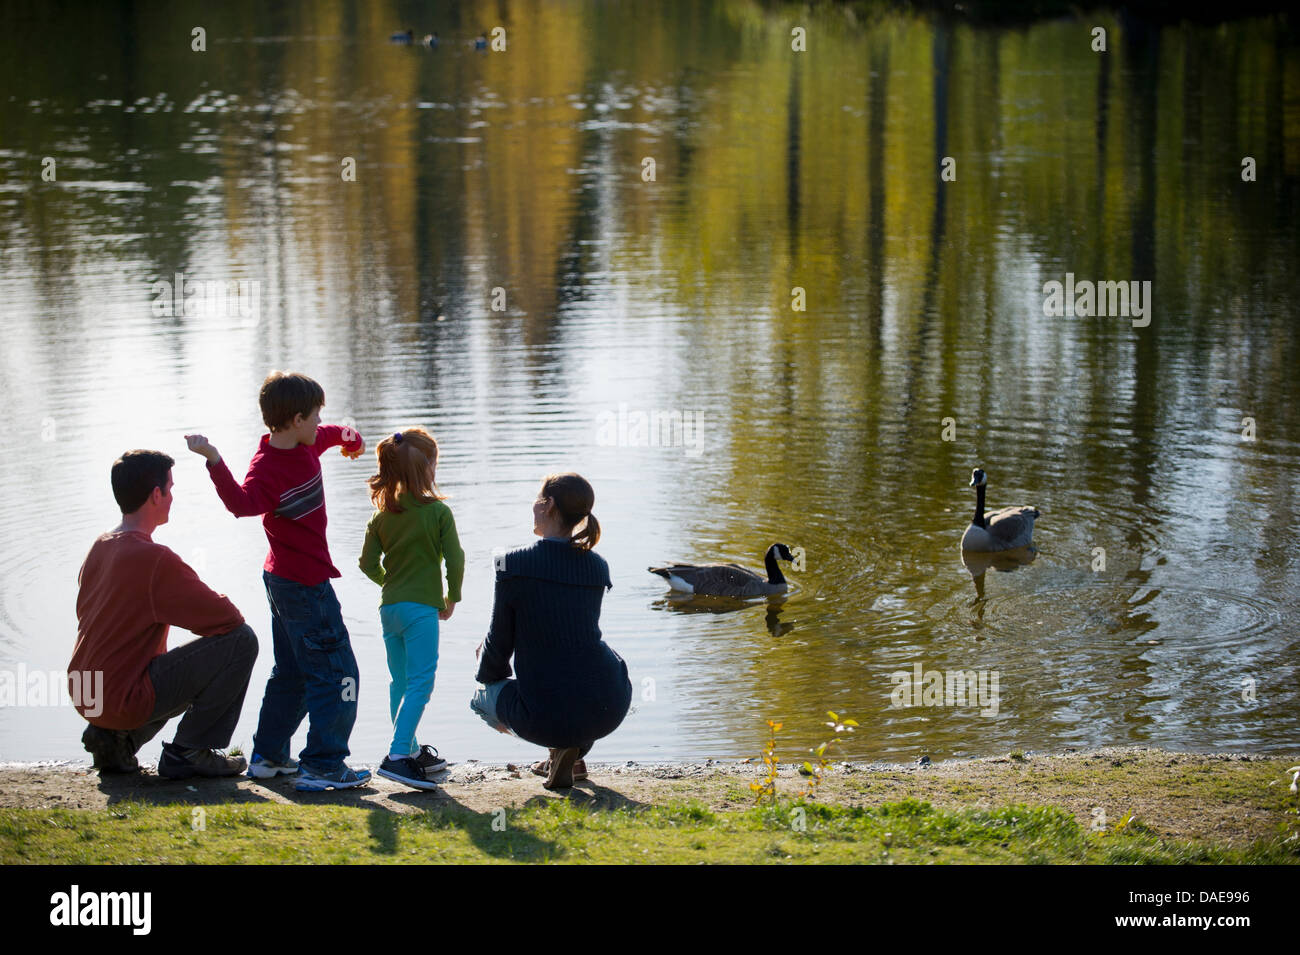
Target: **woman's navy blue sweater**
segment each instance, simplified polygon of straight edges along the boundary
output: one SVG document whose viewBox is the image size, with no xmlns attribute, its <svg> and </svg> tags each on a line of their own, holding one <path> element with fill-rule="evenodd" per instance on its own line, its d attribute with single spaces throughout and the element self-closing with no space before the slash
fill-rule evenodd
<svg viewBox="0 0 1300 955">
<path fill-rule="evenodd" d="M 511 677 L 511 656 L 516 677 L 502 689 L 496 704 L 497 713 L 519 737 L 538 745 L 555 748 L 586 745 L 613 732 L 624 719 L 631 702 L 631 686 L 625 661 L 600 638 L 599 617 L 603 592 L 612 586 L 606 561 L 591 551 L 576 548 L 566 542 L 543 540 L 498 557 L 493 615 L 475 679 L 485 684 Z"/>
</svg>

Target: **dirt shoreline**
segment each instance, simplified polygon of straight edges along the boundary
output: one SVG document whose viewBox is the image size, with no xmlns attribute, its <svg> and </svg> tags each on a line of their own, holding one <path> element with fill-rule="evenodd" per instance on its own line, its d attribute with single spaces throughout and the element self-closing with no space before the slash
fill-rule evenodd
<svg viewBox="0 0 1300 955">
<path fill-rule="evenodd" d="M 913 797 L 946 809 L 990 809 L 1011 804 L 1056 805 L 1073 813 L 1085 830 L 1101 822 L 1112 827 L 1129 814 L 1161 837 L 1236 845 L 1300 832 L 1289 769 L 1300 763 L 1300 752 L 1294 756 L 1180 753 L 1142 747 L 1107 747 L 1077 752 L 1001 756 L 918 765 L 836 763 L 814 796 L 828 804 L 866 807 Z M 343 792 L 297 793 L 288 777 L 264 782 L 244 778 L 172 781 L 158 777 L 149 766 L 138 774 L 101 777 L 84 763 L 0 764 L 0 810 L 35 809 L 101 810 L 124 800 L 159 805 L 242 803 L 277 803 L 349 805 L 413 814 L 444 804 L 456 804 L 477 811 L 522 807 L 543 800 L 566 798 L 599 808 L 625 808 L 693 801 L 715 810 L 740 810 L 755 803 L 749 786 L 762 768 L 753 763 L 712 761 L 667 763 L 590 764 L 590 778 L 566 794 L 548 792 L 528 767 L 472 761 L 452 765 L 438 778 L 439 790 L 422 793 L 376 776 L 368 786 Z M 777 786 L 780 797 L 794 797 L 808 782 L 789 767 L 783 767 Z"/>
</svg>

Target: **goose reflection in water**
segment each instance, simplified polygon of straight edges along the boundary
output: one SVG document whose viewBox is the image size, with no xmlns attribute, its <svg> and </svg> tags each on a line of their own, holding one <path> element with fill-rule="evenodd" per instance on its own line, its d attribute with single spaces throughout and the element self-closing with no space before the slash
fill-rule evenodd
<svg viewBox="0 0 1300 955">
<path fill-rule="evenodd" d="M 780 616 L 789 595 L 784 594 L 772 595 L 764 600 L 709 596 L 678 593 L 670 593 L 651 603 L 652 608 L 687 614 L 702 613 L 723 614 L 756 607 L 766 602 L 765 625 L 773 637 L 782 637 L 794 629 L 795 623 L 787 621 L 782 623 Z"/>
<path fill-rule="evenodd" d="M 962 562 L 973 578 L 976 592 L 976 597 L 969 606 L 978 607 L 977 617 L 982 619 L 985 598 L 984 585 L 985 574 L 990 568 L 1003 572 L 1010 572 L 1033 562 L 1039 552 L 1032 544 L 1021 547 L 998 552 L 981 552 L 962 550 L 961 554 Z"/>
</svg>

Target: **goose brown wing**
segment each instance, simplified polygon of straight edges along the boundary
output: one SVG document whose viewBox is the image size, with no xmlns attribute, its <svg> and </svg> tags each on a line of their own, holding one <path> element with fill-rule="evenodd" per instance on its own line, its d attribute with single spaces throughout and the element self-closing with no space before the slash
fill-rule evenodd
<svg viewBox="0 0 1300 955">
<path fill-rule="evenodd" d="M 764 593 L 764 579 L 752 571 L 735 564 L 677 565 L 651 569 L 662 576 L 673 575 L 692 585 L 696 594 L 732 597 L 754 596 Z"/>
<path fill-rule="evenodd" d="M 735 564 L 713 564 L 698 568 L 692 582 L 696 593 L 728 597 L 756 596 L 764 593 L 764 579 L 754 572 Z"/>
<path fill-rule="evenodd" d="M 1039 511 L 1031 506 L 1004 508 L 989 515 L 986 520 L 987 528 L 990 535 L 998 541 L 1009 543 L 1019 540 L 1032 531 L 1033 519 L 1039 516 Z"/>
</svg>

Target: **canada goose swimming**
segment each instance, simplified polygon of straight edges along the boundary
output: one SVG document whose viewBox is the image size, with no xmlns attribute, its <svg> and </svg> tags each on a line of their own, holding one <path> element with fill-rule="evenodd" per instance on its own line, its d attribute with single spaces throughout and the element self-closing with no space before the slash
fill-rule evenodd
<svg viewBox="0 0 1300 955">
<path fill-rule="evenodd" d="M 972 521 L 964 533 L 961 542 L 962 551 L 993 552 L 1028 546 L 1032 543 L 1033 523 L 1040 513 L 1036 508 L 1025 506 L 1004 508 L 985 516 L 986 474 L 981 468 L 974 468 L 969 486 L 977 488 L 977 505 Z"/>
<path fill-rule="evenodd" d="M 735 564 L 717 564 L 699 565 L 679 564 L 647 568 L 650 572 L 663 577 L 674 590 L 692 594 L 728 597 L 753 597 L 784 593 L 788 590 L 788 584 L 778 565 L 777 560 L 792 561 L 794 556 L 785 544 L 775 542 L 766 552 L 765 560 L 767 579 L 755 572 Z"/>
</svg>

